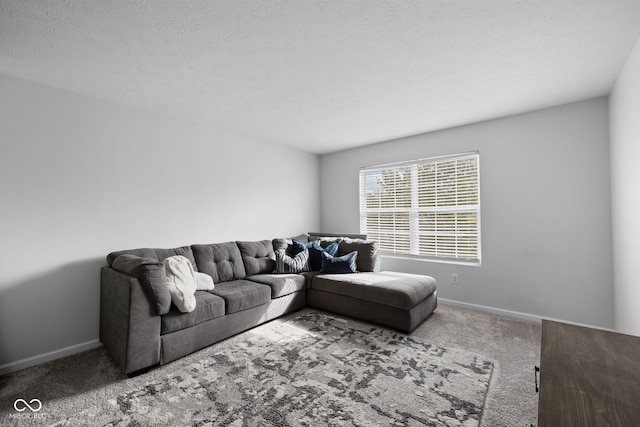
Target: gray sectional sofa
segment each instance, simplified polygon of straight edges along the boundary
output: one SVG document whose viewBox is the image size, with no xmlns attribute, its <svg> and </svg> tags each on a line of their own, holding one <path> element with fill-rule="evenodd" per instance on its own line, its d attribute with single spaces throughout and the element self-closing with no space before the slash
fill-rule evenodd
<svg viewBox="0 0 640 427">
<path fill-rule="evenodd" d="M 170 249 L 141 248 L 110 253 L 107 257 L 107 265 L 101 271 L 100 340 L 115 361 L 125 373 L 130 374 L 152 366 L 164 364 L 285 314 L 308 306 L 368 321 L 409 333 L 430 315 L 437 306 L 436 281 L 429 276 L 380 271 L 377 243 L 353 236 L 300 235 L 292 239 L 278 239 L 253 242 L 230 242 L 211 244 L 198 244 Z M 275 253 L 284 251 L 296 240 L 303 243 L 314 242 L 317 238 L 324 249 L 333 242 L 338 242 L 338 257 L 357 251 L 357 273 L 329 274 L 312 271 L 297 273 L 275 274 Z M 177 255 L 187 257 L 197 272 L 208 274 L 216 285 L 212 290 L 195 292 L 196 306 L 192 312 L 180 312 L 172 302 L 166 284 L 166 273 L 162 261 Z"/>
</svg>

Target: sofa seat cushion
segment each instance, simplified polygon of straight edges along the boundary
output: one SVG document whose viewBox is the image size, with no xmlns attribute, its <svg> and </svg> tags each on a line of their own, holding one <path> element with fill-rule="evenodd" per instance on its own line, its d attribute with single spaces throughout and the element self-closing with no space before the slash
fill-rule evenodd
<svg viewBox="0 0 640 427">
<path fill-rule="evenodd" d="M 165 334 L 190 327 L 205 321 L 221 316 L 225 314 L 225 303 L 224 299 L 205 291 L 195 291 L 196 306 L 193 311 L 186 313 L 181 313 L 174 305 L 168 314 L 162 316 L 161 321 L 161 334 Z"/>
<path fill-rule="evenodd" d="M 312 289 L 351 297 L 381 304 L 405 310 L 409 310 L 428 297 L 436 290 L 436 282 L 434 278 L 429 276 L 394 272 L 363 272 L 365 273 L 342 274 L 319 274 L 312 279 Z"/>
<path fill-rule="evenodd" d="M 271 298 L 271 287 L 266 285 L 243 279 L 227 282 L 217 283 L 214 289 L 208 292 L 221 297 L 225 300 L 225 310 L 227 314 L 246 310 L 269 302 Z"/>
<path fill-rule="evenodd" d="M 271 287 L 271 298 L 276 298 L 294 293 L 299 291 L 305 289 L 305 277 L 299 274 L 261 274 L 259 275 L 250 276 L 248 279 Z"/>
</svg>

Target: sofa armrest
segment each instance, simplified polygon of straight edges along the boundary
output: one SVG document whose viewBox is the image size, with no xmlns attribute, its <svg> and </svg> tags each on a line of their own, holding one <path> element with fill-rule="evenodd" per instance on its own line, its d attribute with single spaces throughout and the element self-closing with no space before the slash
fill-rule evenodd
<svg viewBox="0 0 640 427">
<path fill-rule="evenodd" d="M 127 374 L 160 363 L 160 350 L 161 316 L 157 314 L 156 309 L 150 297 L 136 277 L 115 270 L 109 267 L 102 267 L 101 272 L 100 324 L 100 340 L 122 370 Z"/>
</svg>

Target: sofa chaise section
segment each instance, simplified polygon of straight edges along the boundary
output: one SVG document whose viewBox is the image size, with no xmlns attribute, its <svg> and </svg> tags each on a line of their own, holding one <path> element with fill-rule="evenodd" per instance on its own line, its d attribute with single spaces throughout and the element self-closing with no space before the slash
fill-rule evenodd
<svg viewBox="0 0 640 427">
<path fill-rule="evenodd" d="M 311 287 L 308 291 L 307 298 L 307 305 L 322 309 L 384 325 L 408 333 L 412 331 L 435 310 L 437 303 L 436 280 L 429 276 L 383 271 L 381 272 L 364 272 L 353 274 L 320 274 L 314 277 Z"/>
</svg>

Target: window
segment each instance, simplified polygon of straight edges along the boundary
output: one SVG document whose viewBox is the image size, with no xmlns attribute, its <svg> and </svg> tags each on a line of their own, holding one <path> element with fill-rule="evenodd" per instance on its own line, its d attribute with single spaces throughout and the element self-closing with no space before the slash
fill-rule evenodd
<svg viewBox="0 0 640 427">
<path fill-rule="evenodd" d="M 467 153 L 459 155 L 426 159 L 362 168 L 360 172 L 360 230 L 371 239 L 379 241 L 381 253 L 417 256 L 423 258 L 473 263 L 480 263 L 480 205 L 479 182 L 479 153 Z"/>
</svg>

